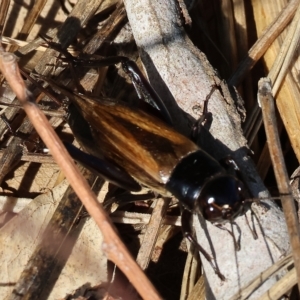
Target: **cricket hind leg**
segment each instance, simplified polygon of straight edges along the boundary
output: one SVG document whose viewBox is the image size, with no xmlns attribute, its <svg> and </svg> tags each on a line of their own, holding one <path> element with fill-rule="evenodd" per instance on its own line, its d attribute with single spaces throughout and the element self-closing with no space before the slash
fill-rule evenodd
<svg viewBox="0 0 300 300">
<path fill-rule="evenodd" d="M 192 231 L 191 225 L 192 213 L 184 208 L 181 218 L 182 225 L 182 229 L 184 237 L 188 239 L 202 254 L 205 258 L 208 261 L 215 272 L 222 281 L 226 280 L 224 276 L 221 272 L 217 264 L 215 259 L 209 255 L 205 249 L 201 246 L 193 236 Z"/>
</svg>

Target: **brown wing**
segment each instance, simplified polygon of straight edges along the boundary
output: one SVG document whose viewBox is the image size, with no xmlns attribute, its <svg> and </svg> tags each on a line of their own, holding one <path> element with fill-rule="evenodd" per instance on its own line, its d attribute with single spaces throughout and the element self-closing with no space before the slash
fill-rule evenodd
<svg viewBox="0 0 300 300">
<path fill-rule="evenodd" d="M 187 138 L 180 134 L 160 120 L 140 110 L 129 107 L 119 103 L 107 101 L 97 101 L 84 97 L 78 97 L 76 96 L 74 100 L 81 109 L 85 118 L 91 126 L 95 142 L 95 148 L 99 149 L 100 154 L 122 166 L 128 173 L 141 183 L 162 193 L 165 192 L 164 187 L 173 169 L 181 158 L 192 152 L 198 150 L 197 146 Z"/>
</svg>

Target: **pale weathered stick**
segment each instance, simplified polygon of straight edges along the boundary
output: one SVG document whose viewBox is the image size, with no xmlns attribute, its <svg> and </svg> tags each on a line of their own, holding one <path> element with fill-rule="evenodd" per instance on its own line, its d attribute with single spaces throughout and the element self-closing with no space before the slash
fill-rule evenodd
<svg viewBox="0 0 300 300">
<path fill-rule="evenodd" d="M 102 207 L 98 202 L 96 197 L 91 190 L 86 181 L 78 170 L 74 162 L 66 150 L 45 116 L 34 103 L 31 94 L 26 88 L 25 84 L 20 74 L 16 61 L 16 57 L 12 54 L 4 52 L 0 47 L 0 68 L 6 79 L 15 93 L 39 135 L 50 150 L 52 155 L 62 170 L 76 193 L 101 230 L 104 240 L 103 248 L 109 259 L 113 261 L 124 273 L 144 299 L 161 299 L 154 287 L 133 259 L 119 238 L 115 230 L 113 225 Z"/>
<path fill-rule="evenodd" d="M 199 118 L 195 108 L 202 107 L 204 101 L 214 85 L 218 85 L 222 90 L 225 100 L 217 90 L 213 93 L 208 104 L 208 109 L 212 114 L 213 120 L 210 130 L 211 136 L 204 130 L 200 135 L 200 139 L 205 136 L 203 145 L 205 149 L 219 159 L 229 154 L 233 155 L 245 176 L 245 180 L 254 196 L 267 196 L 268 194 L 251 161 L 247 155 L 246 143 L 240 127 L 240 118 L 226 87 L 221 82 L 203 54 L 193 46 L 181 26 L 177 8 L 174 1 L 125 0 L 125 5 L 132 30 L 151 83 L 163 99 L 170 110 L 175 121 L 175 126 L 182 132 L 189 134 L 188 123 L 184 113 L 179 109 L 177 105 L 195 119 Z M 237 221 L 241 230 L 241 251 L 235 252 L 232 239 L 228 233 L 217 228 L 208 222 L 201 221 L 202 230 L 198 222 L 194 222 L 198 240 L 205 249 L 216 254 L 217 262 L 227 280 L 221 283 L 205 259 L 202 260 L 209 287 L 207 291 L 207 298 L 226 299 L 235 294 L 242 286 L 250 281 L 280 257 L 289 247 L 286 228 L 282 212 L 271 203 L 269 207 L 268 211 L 263 207 L 257 207 L 256 210 L 263 233 L 258 240 L 254 240 L 246 224 L 244 217 L 240 217 Z M 258 294 L 267 289 L 273 283 L 269 281 Z"/>
</svg>

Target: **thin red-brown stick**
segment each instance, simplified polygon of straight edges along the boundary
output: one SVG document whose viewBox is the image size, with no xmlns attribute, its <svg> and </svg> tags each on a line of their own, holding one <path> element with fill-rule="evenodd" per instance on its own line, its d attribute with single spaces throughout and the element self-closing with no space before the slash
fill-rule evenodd
<svg viewBox="0 0 300 300">
<path fill-rule="evenodd" d="M 131 256 L 122 242 L 119 238 L 115 230 L 113 225 L 86 181 L 78 170 L 74 162 L 67 152 L 59 138 L 56 134 L 45 116 L 33 101 L 32 96 L 26 88 L 25 84 L 21 77 L 15 56 L 13 54 L 4 52 L 3 48 L 0 45 L 0 69 L 14 92 L 21 103 L 29 118 L 38 133 L 50 151 L 53 157 L 64 173 L 69 182 L 91 216 L 95 221 L 101 230 L 104 240 L 103 246 L 108 258 L 116 264 L 124 273 L 144 299 L 161 299 L 161 297 Z"/>
</svg>

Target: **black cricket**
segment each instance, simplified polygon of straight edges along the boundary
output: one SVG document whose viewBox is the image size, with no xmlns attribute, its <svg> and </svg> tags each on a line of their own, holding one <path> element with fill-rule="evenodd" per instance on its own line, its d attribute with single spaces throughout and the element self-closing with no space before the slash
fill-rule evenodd
<svg viewBox="0 0 300 300">
<path fill-rule="evenodd" d="M 95 99 L 71 92 L 55 85 L 59 89 L 71 100 L 68 117 L 68 121 L 76 138 L 85 148 L 89 155 L 68 144 L 66 146 L 72 157 L 88 168 L 96 172 L 110 182 L 130 191 L 136 191 L 140 189 L 140 184 L 165 196 L 175 196 L 179 201 L 182 207 L 182 228 L 184 236 L 196 245 L 209 262 L 218 276 L 223 280 L 225 279 L 211 256 L 197 243 L 192 234 L 191 221 L 192 213 L 200 214 L 207 220 L 213 223 L 220 224 L 233 221 L 237 216 L 244 212 L 246 196 L 245 188 L 237 173 L 231 170 L 238 171 L 238 167 L 232 159 L 227 160 L 227 165 L 219 162 L 189 139 L 176 131 L 172 126 L 172 119 L 163 102 L 138 68 L 134 62 L 125 57 L 109 57 L 102 60 L 83 60 L 72 57 L 69 53 L 63 52 L 67 61 L 71 62 L 73 67 L 80 66 L 98 67 L 121 63 L 125 72 L 130 76 L 139 98 L 147 102 L 157 109 L 165 121 L 142 110 L 124 103 L 102 99 Z"/>
</svg>

